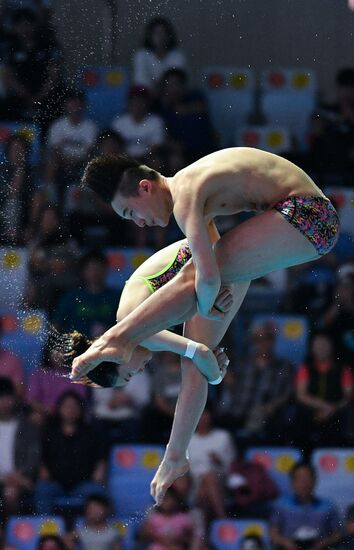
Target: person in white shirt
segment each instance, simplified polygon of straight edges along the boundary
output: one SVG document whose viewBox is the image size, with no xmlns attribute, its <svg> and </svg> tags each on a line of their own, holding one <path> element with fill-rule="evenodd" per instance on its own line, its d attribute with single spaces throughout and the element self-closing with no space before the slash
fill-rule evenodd
<svg viewBox="0 0 354 550">
<path fill-rule="evenodd" d="M 156 147 L 162 145 L 165 139 L 164 121 L 161 116 L 149 113 L 150 105 L 150 94 L 145 88 L 134 87 L 130 90 L 128 104 L 128 109 L 126 113 L 119 116 L 112 122 L 112 128 L 123 138 L 125 150 L 129 154 L 142 159 L 148 155 Z"/>
<path fill-rule="evenodd" d="M 186 68 L 186 60 L 184 54 L 178 47 L 178 42 L 175 31 L 170 21 L 162 17 L 157 17 L 150 20 L 145 30 L 145 34 L 143 42 L 143 47 L 136 52 L 133 58 L 133 65 L 132 69 L 133 75 L 133 84 L 149 88 L 155 95 L 162 76 L 165 71 L 171 68 Z"/>
<path fill-rule="evenodd" d="M 206 516 L 210 515 L 214 518 L 221 518 L 226 517 L 224 498 L 224 489 L 223 484 L 231 464 L 234 459 L 236 454 L 234 445 L 230 433 L 223 429 L 214 428 L 211 407 L 207 404 L 195 432 L 192 436 L 188 449 L 189 458 L 190 472 L 193 481 L 196 498 L 196 504 L 202 508 Z"/>
</svg>

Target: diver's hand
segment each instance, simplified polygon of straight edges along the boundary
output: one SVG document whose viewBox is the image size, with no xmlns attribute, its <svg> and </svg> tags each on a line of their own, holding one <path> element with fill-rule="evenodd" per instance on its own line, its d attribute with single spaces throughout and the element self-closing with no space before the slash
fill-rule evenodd
<svg viewBox="0 0 354 550">
<path fill-rule="evenodd" d="M 216 298 L 214 303 L 213 308 L 222 313 L 224 313 L 228 312 L 231 308 L 233 304 L 234 300 L 231 287 L 227 286 L 221 286 L 220 290 Z"/>
<path fill-rule="evenodd" d="M 161 504 L 168 488 L 172 485 L 177 478 L 182 476 L 189 470 L 189 464 L 185 454 L 182 457 L 175 460 L 170 459 L 165 456 L 162 461 L 150 485 L 150 494 L 154 499 L 157 506 Z"/>
<path fill-rule="evenodd" d="M 229 364 L 229 360 L 223 348 L 217 348 L 213 351 L 203 344 L 198 344 L 196 352 L 193 358 L 194 363 L 203 375 L 207 378 L 208 382 L 211 382 L 217 379 L 221 376 L 223 380 L 226 373 L 226 370 Z"/>
</svg>

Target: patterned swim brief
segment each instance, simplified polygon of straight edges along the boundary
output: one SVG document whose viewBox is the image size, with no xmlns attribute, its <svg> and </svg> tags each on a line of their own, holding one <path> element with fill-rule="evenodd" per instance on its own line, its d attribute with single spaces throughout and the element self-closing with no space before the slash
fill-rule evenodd
<svg viewBox="0 0 354 550">
<path fill-rule="evenodd" d="M 329 252 L 337 242 L 339 231 L 339 220 L 337 212 L 331 202 L 327 199 L 322 197 L 300 196 L 291 196 L 275 204 L 273 208 L 282 214 L 285 219 L 308 238 L 315 248 L 319 255 L 323 255 Z"/>
</svg>

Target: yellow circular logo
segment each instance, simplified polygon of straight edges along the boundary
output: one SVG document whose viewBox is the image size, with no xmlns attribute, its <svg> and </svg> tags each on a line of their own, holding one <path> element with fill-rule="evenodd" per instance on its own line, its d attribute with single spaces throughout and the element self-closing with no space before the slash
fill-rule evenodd
<svg viewBox="0 0 354 550">
<path fill-rule="evenodd" d="M 141 253 L 133 256 L 132 259 L 131 264 L 132 262 L 132 267 L 135 269 L 139 267 L 144 261 L 148 259 L 149 256 L 147 254 Z"/>
<path fill-rule="evenodd" d="M 294 458 L 289 455 L 285 454 L 281 455 L 276 459 L 275 464 L 275 468 L 282 473 L 287 474 L 290 470 L 294 464 L 295 461 Z"/>
<path fill-rule="evenodd" d="M 257 536 L 259 537 L 263 535 L 263 528 L 261 525 L 257 524 L 249 524 L 244 530 L 243 535 L 246 536 Z"/>
<path fill-rule="evenodd" d="M 345 467 L 349 472 L 354 473 L 354 455 L 350 455 L 346 457 L 345 462 Z"/>
<path fill-rule="evenodd" d="M 42 523 L 39 530 L 41 536 L 54 535 L 58 534 L 59 532 L 59 527 L 57 523 L 49 520 Z"/>
<path fill-rule="evenodd" d="M 350 199 L 350 203 L 353 208 L 354 208 L 354 197 L 353 197 Z"/>
<path fill-rule="evenodd" d="M 25 331 L 32 334 L 37 333 L 40 329 L 42 325 L 42 321 L 40 317 L 36 315 L 32 314 L 33 315 L 28 315 L 23 321 L 23 327 Z"/>
<path fill-rule="evenodd" d="M 8 251 L 4 253 L 3 258 L 3 267 L 7 269 L 14 269 L 18 267 L 21 263 L 21 256 L 17 253 L 14 251 Z"/>
<path fill-rule="evenodd" d="M 107 83 L 111 86 L 117 86 L 121 84 L 123 80 L 123 75 L 121 72 L 115 71 L 111 71 L 107 73 L 106 78 Z"/>
<path fill-rule="evenodd" d="M 303 89 L 309 86 L 310 80 L 310 75 L 306 73 L 297 73 L 293 75 L 292 82 L 294 87 L 299 89 Z"/>
<path fill-rule="evenodd" d="M 31 142 L 34 140 L 34 134 L 33 130 L 27 127 L 22 127 L 17 133 L 19 136 L 28 141 Z"/>
<path fill-rule="evenodd" d="M 159 464 L 160 460 L 160 456 L 158 452 L 156 451 L 147 451 L 143 456 L 142 458 L 142 462 L 145 468 L 150 469 L 157 468 Z"/>
<path fill-rule="evenodd" d="M 116 521 L 118 522 L 113 523 L 113 527 L 117 530 L 120 536 L 124 537 L 126 534 L 127 529 L 127 525 L 125 524 L 121 521 Z"/>
<path fill-rule="evenodd" d="M 282 132 L 278 131 L 272 131 L 267 134 L 266 139 L 267 144 L 272 148 L 279 147 L 284 143 L 284 136 Z"/>
<path fill-rule="evenodd" d="M 288 321 L 284 323 L 283 330 L 284 334 L 288 339 L 295 340 L 299 338 L 303 334 L 304 330 L 304 328 L 302 324 L 299 320 L 294 320 L 292 321 Z"/>
<path fill-rule="evenodd" d="M 238 89 L 242 89 L 246 86 L 247 82 L 247 75 L 243 73 L 236 73 L 232 75 L 230 79 L 230 83 L 232 87 Z"/>
</svg>

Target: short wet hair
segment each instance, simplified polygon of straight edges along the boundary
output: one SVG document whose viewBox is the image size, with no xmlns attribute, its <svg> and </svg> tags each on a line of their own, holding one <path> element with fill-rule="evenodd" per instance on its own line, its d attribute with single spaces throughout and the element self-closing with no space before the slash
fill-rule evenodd
<svg viewBox="0 0 354 550">
<path fill-rule="evenodd" d="M 121 195 L 126 197 L 138 195 L 138 184 L 141 179 L 147 179 L 155 181 L 159 180 L 159 173 L 125 154 L 118 154 L 114 155 L 101 155 L 91 160 L 86 167 L 81 182 L 83 186 L 88 187 L 92 190 L 106 202 L 111 203 L 118 189 Z"/>
</svg>

